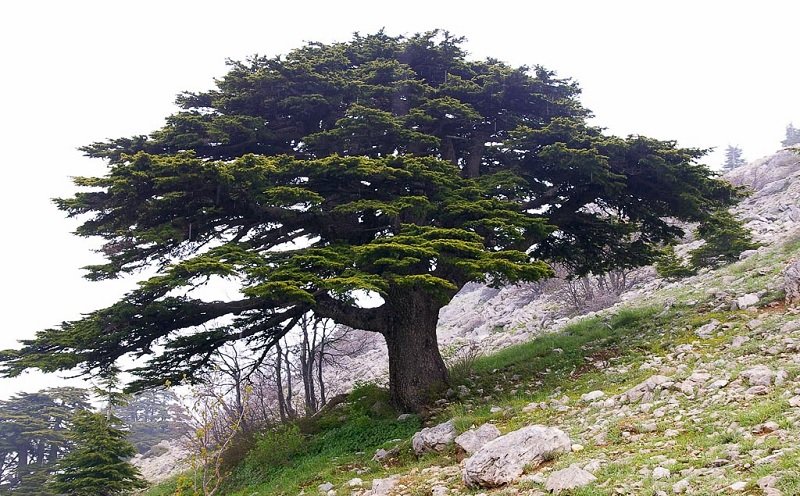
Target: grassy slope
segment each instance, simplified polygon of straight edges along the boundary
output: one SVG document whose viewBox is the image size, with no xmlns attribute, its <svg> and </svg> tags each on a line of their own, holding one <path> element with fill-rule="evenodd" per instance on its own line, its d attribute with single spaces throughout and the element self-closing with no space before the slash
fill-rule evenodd
<svg viewBox="0 0 800 496">
<path fill-rule="evenodd" d="M 800 332 L 784 324 L 799 317 L 769 304 L 783 298 L 776 285 L 786 260 L 800 252 L 800 239 L 693 280 L 691 284 L 676 284 L 627 307 L 573 324 L 556 334 L 547 335 L 475 361 L 468 375 L 454 378 L 455 386 L 463 385 L 461 397 L 440 405 L 428 424 L 454 418 L 459 431 L 490 421 L 506 432 L 534 423 L 559 426 L 585 449 L 561 457 L 540 470 L 545 478 L 549 470 L 598 460 L 597 483 L 573 494 L 584 495 L 672 493 L 671 485 L 687 478 L 694 494 L 717 494 L 736 480 L 748 483 L 747 494 L 761 494 L 754 484 L 759 477 L 774 473 L 784 494 L 800 494 L 800 453 L 795 444 L 800 435 L 800 409 L 790 407 L 788 400 L 799 386 L 800 363 L 786 343 L 800 337 Z M 352 401 L 315 422 L 293 429 L 264 436 L 236 468 L 221 494 L 241 496 L 317 494 L 316 485 L 332 481 L 339 495 L 352 494 L 346 481 L 359 476 L 367 487 L 372 479 L 402 473 L 403 494 L 427 495 L 436 484 L 471 493 L 460 481 L 455 451 L 416 459 L 410 452 L 410 438 L 421 422 L 415 418 L 400 423 L 385 404 L 385 392 L 368 385 L 353 392 Z M 681 381 L 697 369 L 731 380 L 731 385 L 716 394 L 668 393 L 644 406 L 606 406 L 579 402 L 580 394 L 599 389 L 609 398 L 628 389 L 657 372 Z M 736 392 L 738 374 L 752 364 L 764 364 L 787 372 L 788 380 L 765 395 L 752 397 Z M 759 311 L 730 311 L 719 307 L 708 289 L 722 289 L 734 295 L 764 290 Z M 385 466 L 370 460 L 377 447 L 400 448 L 400 456 Z M 710 339 L 699 339 L 693 331 L 713 319 L 724 323 Z M 542 487 L 531 480 L 489 493 L 510 494 L 522 489 L 533 494 Z M 782 430 L 768 435 L 752 435 L 752 427 L 769 420 L 778 422 Z M 151 489 L 147 496 L 174 494 L 174 481 Z M 672 476 L 665 480 L 654 480 L 649 474 L 658 465 L 669 468 Z M 735 336 L 750 336 L 750 341 L 736 348 L 729 346 Z M 548 408 L 522 409 L 532 402 L 548 403 Z M 641 425 L 656 422 L 656 431 L 644 433 Z M 676 352 L 675 347 L 691 343 L 692 350 Z M 762 462 L 772 454 L 776 460 Z"/>
</svg>

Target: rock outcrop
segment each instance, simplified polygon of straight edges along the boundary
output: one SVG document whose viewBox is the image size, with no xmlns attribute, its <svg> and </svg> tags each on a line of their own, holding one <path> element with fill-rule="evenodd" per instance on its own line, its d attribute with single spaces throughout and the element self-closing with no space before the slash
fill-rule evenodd
<svg viewBox="0 0 800 496">
<path fill-rule="evenodd" d="M 596 481 L 596 477 L 589 472 L 577 466 L 574 465 L 567 468 L 553 472 L 548 478 L 545 483 L 545 488 L 549 491 L 555 494 L 559 494 L 563 491 L 568 490 L 575 489 L 586 486 Z"/>
<path fill-rule="evenodd" d="M 784 238 L 800 228 L 800 204 L 797 200 L 800 196 L 800 155 L 797 150 L 785 149 L 772 155 L 737 168 L 725 174 L 724 178 L 736 185 L 748 187 L 753 194 L 742 201 L 735 210 L 740 218 L 744 219 L 746 227 L 753 231 L 755 238 L 759 241 L 770 243 Z"/>
<path fill-rule="evenodd" d="M 143 477 L 149 482 L 156 483 L 163 481 L 187 469 L 189 465 L 188 461 L 190 457 L 189 450 L 177 443 L 164 440 L 155 445 L 146 454 L 137 454 L 130 462 L 140 470 Z"/>
<path fill-rule="evenodd" d="M 470 487 L 476 488 L 481 487 L 489 488 L 502 486 L 515 480 L 521 476 L 525 468 L 534 468 L 543 462 L 554 458 L 563 453 L 570 451 L 571 443 L 569 436 L 558 428 L 535 425 L 520 429 L 499 437 L 485 445 L 472 456 L 463 461 L 462 474 L 464 482 Z"/>
<path fill-rule="evenodd" d="M 445 450 L 448 446 L 452 444 L 456 437 L 456 432 L 454 424 L 451 420 L 433 427 L 423 429 L 412 436 L 412 446 L 414 451 L 418 456 L 429 452 L 440 452 Z"/>
<path fill-rule="evenodd" d="M 463 433 L 455 438 L 455 444 L 469 455 L 472 455 L 489 442 L 492 441 L 501 435 L 500 431 L 493 425 L 488 423 L 482 425 L 476 429 L 471 429 Z"/>
<path fill-rule="evenodd" d="M 784 283 L 785 301 L 787 306 L 791 306 L 800 305 L 800 259 L 792 259 L 784 270 Z"/>
</svg>

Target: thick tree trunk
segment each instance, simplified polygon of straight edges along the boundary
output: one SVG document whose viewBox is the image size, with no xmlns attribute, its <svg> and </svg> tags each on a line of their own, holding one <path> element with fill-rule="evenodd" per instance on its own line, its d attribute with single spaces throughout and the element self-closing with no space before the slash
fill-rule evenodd
<svg viewBox="0 0 800 496">
<path fill-rule="evenodd" d="M 481 166 L 485 149 L 485 144 L 490 135 L 485 132 L 478 132 L 469 146 L 469 153 L 467 157 L 465 166 L 462 172 L 464 177 L 469 178 L 478 178 L 481 174 Z"/>
<path fill-rule="evenodd" d="M 430 295 L 409 289 L 386 301 L 391 311 L 387 330 L 384 334 L 388 346 L 390 386 L 391 401 L 403 411 L 421 412 L 429 404 L 447 387 L 448 379 L 447 370 L 438 348 L 436 329 L 440 305 L 434 302 Z"/>
</svg>

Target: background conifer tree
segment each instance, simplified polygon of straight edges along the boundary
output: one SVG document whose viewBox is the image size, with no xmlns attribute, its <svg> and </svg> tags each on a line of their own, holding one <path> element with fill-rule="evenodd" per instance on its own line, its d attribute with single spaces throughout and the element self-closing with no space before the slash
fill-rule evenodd
<svg viewBox="0 0 800 496">
<path fill-rule="evenodd" d="M 725 161 L 723 165 L 723 170 L 729 171 L 746 164 L 746 160 L 742 157 L 742 150 L 737 146 L 733 146 L 729 145 L 726 150 L 725 157 Z"/>
<path fill-rule="evenodd" d="M 114 426 L 114 419 L 109 420 L 105 414 L 86 411 L 79 411 L 73 419 L 71 437 L 76 446 L 58 463 L 58 470 L 48 487 L 56 493 L 71 496 L 113 496 L 125 494 L 132 490 L 146 487 L 146 483 L 141 477 L 137 468 L 127 460 L 137 453 L 132 444 L 127 441 L 125 432 Z"/>
<path fill-rule="evenodd" d="M 704 244 L 690 253 L 691 265 L 697 268 L 704 267 L 713 267 L 737 261 L 740 254 L 744 251 L 758 248 L 760 244 L 753 242 L 751 233 L 729 211 L 720 211 L 704 222 L 699 225 L 696 231 L 697 236 L 705 240 Z"/>
<path fill-rule="evenodd" d="M 786 128 L 784 140 L 781 141 L 782 146 L 786 147 L 795 145 L 800 143 L 800 129 L 794 128 L 793 123 L 789 123 Z"/>
</svg>

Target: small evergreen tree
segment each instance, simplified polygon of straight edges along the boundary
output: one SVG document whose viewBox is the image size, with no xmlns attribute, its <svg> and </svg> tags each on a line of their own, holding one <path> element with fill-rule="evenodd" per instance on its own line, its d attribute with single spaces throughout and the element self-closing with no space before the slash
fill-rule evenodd
<svg viewBox="0 0 800 496">
<path fill-rule="evenodd" d="M 696 268 L 705 267 L 715 267 L 736 261 L 743 251 L 758 248 L 759 244 L 755 243 L 750 232 L 729 211 L 719 211 L 707 221 L 700 224 L 696 231 L 696 235 L 707 242 L 691 252 L 691 265 Z"/>
<path fill-rule="evenodd" d="M 676 252 L 673 245 L 667 245 L 657 260 L 655 266 L 656 271 L 659 276 L 665 279 L 676 280 L 695 274 L 695 269 L 687 264 Z"/>
<path fill-rule="evenodd" d="M 726 154 L 725 163 L 723 164 L 723 168 L 725 171 L 729 171 L 741 166 L 745 164 L 746 160 L 742 156 L 742 150 L 737 146 L 733 146 L 729 145 L 726 150 Z"/>
<path fill-rule="evenodd" d="M 781 142 L 782 146 L 786 147 L 795 145 L 800 144 L 800 129 L 794 128 L 793 123 L 789 123 L 786 128 L 785 139 Z"/>
<path fill-rule="evenodd" d="M 146 483 L 142 478 L 138 470 L 127 460 L 137 452 L 132 444 L 126 440 L 126 433 L 113 426 L 114 419 L 110 420 L 103 414 L 80 410 L 73 419 L 72 437 L 76 447 L 60 461 L 58 471 L 49 485 L 55 492 L 70 496 L 113 496 L 123 494 L 131 490 L 146 487 Z"/>
</svg>

